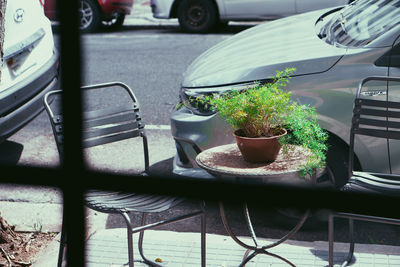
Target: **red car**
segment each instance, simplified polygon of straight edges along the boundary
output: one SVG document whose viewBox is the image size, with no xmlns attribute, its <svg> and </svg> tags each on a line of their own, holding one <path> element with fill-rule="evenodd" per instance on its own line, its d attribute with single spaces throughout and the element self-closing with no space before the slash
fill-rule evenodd
<svg viewBox="0 0 400 267">
<path fill-rule="evenodd" d="M 133 4 L 133 0 L 81 0 L 79 9 L 80 19 L 80 28 L 82 32 L 93 32 L 97 30 L 101 25 L 105 25 L 111 27 L 120 27 L 123 23 L 126 15 L 130 14 Z M 45 0 L 45 13 L 48 18 L 52 20 L 57 20 L 56 9 L 56 0 Z"/>
</svg>

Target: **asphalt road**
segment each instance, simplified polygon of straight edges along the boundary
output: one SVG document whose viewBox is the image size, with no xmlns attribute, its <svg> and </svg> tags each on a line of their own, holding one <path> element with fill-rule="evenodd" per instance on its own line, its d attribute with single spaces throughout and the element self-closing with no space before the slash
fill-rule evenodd
<svg viewBox="0 0 400 267">
<path fill-rule="evenodd" d="M 131 87 L 139 100 L 143 119 L 147 126 L 150 141 L 154 140 L 154 144 L 150 143 L 150 147 L 164 146 L 165 149 L 157 150 L 153 162 L 172 157 L 176 151 L 169 130 L 169 116 L 177 102 L 182 74 L 192 61 L 205 50 L 246 27 L 233 27 L 225 32 L 220 32 L 204 35 L 195 35 L 183 34 L 177 26 L 157 27 L 147 27 L 125 26 L 120 32 L 100 32 L 82 36 L 82 85 L 116 81 L 122 81 Z M 47 115 L 43 112 L 22 129 L 10 138 L 1 151 L 3 160 L 6 158 L 8 162 L 21 164 L 45 166 L 57 166 L 58 159 Z M 104 104 L 104 101 L 120 101 L 119 96 L 113 91 L 105 91 L 98 97 L 90 100 L 90 105 L 98 106 Z M 55 25 L 53 29 L 56 46 L 59 48 L 59 38 L 58 29 Z M 104 166 L 105 157 L 99 163 Z M 107 165 L 113 165 L 112 161 Z M 22 150 L 19 155 L 18 150 Z"/>
<path fill-rule="evenodd" d="M 157 125 L 168 125 L 170 112 L 177 102 L 182 75 L 191 62 L 203 52 L 212 46 L 218 43 L 244 28 L 237 27 L 228 32 L 213 33 L 204 35 L 198 34 L 184 34 L 176 27 L 160 27 L 139 28 L 132 26 L 125 26 L 122 31 L 114 32 L 100 32 L 95 34 L 85 35 L 82 38 L 83 84 L 90 84 L 118 80 L 130 85 L 143 105 L 143 116 L 148 124 Z M 108 94 L 107 98 L 113 96 Z"/>
</svg>

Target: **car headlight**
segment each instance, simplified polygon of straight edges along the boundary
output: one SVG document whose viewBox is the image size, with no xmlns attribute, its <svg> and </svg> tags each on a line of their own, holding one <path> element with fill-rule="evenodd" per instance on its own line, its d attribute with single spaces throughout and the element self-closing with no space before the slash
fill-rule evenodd
<svg viewBox="0 0 400 267">
<path fill-rule="evenodd" d="M 255 87 L 259 83 L 255 82 L 250 83 L 238 84 L 234 85 L 230 85 L 218 87 L 196 88 L 187 88 L 183 87 L 181 88 L 180 97 L 182 104 L 192 111 L 195 115 L 201 115 L 205 116 L 214 114 L 213 106 L 198 100 L 204 98 L 204 96 L 216 94 L 221 94 L 232 90 L 236 90 L 240 91 L 245 90 L 249 88 Z"/>
</svg>

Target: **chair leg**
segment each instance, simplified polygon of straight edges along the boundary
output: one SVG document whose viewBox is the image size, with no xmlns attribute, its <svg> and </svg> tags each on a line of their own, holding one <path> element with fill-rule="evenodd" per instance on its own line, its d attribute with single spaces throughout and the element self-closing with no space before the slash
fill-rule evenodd
<svg viewBox="0 0 400 267">
<path fill-rule="evenodd" d="M 328 223 L 328 232 L 329 250 L 329 267 L 333 267 L 333 259 L 334 241 L 334 216 L 333 214 L 329 214 Z"/>
<path fill-rule="evenodd" d="M 201 215 L 201 265 L 202 267 L 206 267 L 206 216 L 204 208 L 203 207 L 203 212 Z"/>
<path fill-rule="evenodd" d="M 124 212 L 119 213 L 123 216 L 127 225 L 127 232 L 128 250 L 128 259 L 129 267 L 134 267 L 134 255 L 133 240 L 132 225 L 131 221 L 129 217 L 128 213 Z"/>
<path fill-rule="evenodd" d="M 66 242 L 66 238 L 65 229 L 64 221 L 63 219 L 61 233 L 60 244 L 58 256 L 58 261 L 57 265 L 58 267 L 62 267 L 64 256 L 64 251 Z"/>
<path fill-rule="evenodd" d="M 353 259 L 354 249 L 355 244 L 354 241 L 354 220 L 350 218 L 349 219 L 349 231 L 350 245 L 349 252 L 347 258 L 343 264 L 342 263 L 342 267 L 344 267 L 351 263 L 352 259 Z"/>
<path fill-rule="evenodd" d="M 134 267 L 133 246 L 133 229 L 132 231 L 133 226 L 129 217 L 126 212 L 119 213 L 123 216 L 127 224 L 128 246 L 129 267 Z M 201 266 L 206 267 L 206 218 L 205 209 L 202 205 L 201 221 Z M 145 263 L 151 266 L 158 267 L 162 267 L 162 266 L 148 259 L 144 256 L 143 249 L 144 230 L 139 233 L 138 247 L 140 255 Z M 141 226 L 144 226 L 146 223 L 147 214 L 142 212 L 142 217 Z"/>
<path fill-rule="evenodd" d="M 161 267 L 163 266 L 159 265 L 152 261 L 147 259 L 144 255 L 143 251 L 143 247 L 144 231 L 141 231 L 139 235 L 139 239 L 138 244 L 139 252 L 144 262 L 149 265 L 155 267 Z M 142 216 L 141 226 L 144 226 L 146 223 L 147 214 L 145 213 L 143 213 Z"/>
<path fill-rule="evenodd" d="M 328 224 L 329 222 L 329 231 L 328 235 L 329 245 L 329 267 L 333 267 L 334 261 L 333 262 L 334 238 L 334 214 L 330 214 L 329 217 Z M 349 252 L 346 259 L 342 264 L 341 267 L 343 267 L 348 266 L 351 262 L 353 258 L 355 244 L 354 241 L 354 220 L 351 218 L 349 218 L 349 233 L 350 243 Z"/>
</svg>

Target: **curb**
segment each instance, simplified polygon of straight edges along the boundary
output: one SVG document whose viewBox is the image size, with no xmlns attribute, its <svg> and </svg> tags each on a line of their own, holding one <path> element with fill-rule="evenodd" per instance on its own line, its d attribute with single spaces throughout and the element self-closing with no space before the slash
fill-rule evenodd
<svg viewBox="0 0 400 267">
<path fill-rule="evenodd" d="M 15 226 L 15 231 L 22 232 L 30 232 L 34 231 L 49 232 L 60 232 L 61 226 L 60 222 L 62 221 L 62 204 L 46 203 L 15 202 L 0 201 L 1 211 L 2 216 L 7 219 L 7 222 L 11 225 Z"/>
<path fill-rule="evenodd" d="M 61 237 L 61 233 L 59 233 L 48 246 L 41 251 L 37 256 L 37 257 L 36 261 L 32 263 L 31 267 L 40 267 L 57 266 L 59 249 Z"/>
<path fill-rule="evenodd" d="M 59 229 L 57 236 L 51 241 L 49 245 L 42 250 L 37 256 L 36 262 L 33 262 L 32 267 L 42 267 L 57 266 L 58 256 L 60 244 L 61 237 L 61 233 Z M 105 230 L 106 222 L 108 214 L 96 212 L 96 211 L 86 208 L 86 212 L 87 214 L 86 219 L 87 223 L 86 227 L 87 229 L 86 236 L 85 240 L 87 241 L 96 233 Z M 57 228 L 61 229 L 61 224 L 59 224 Z"/>
</svg>

